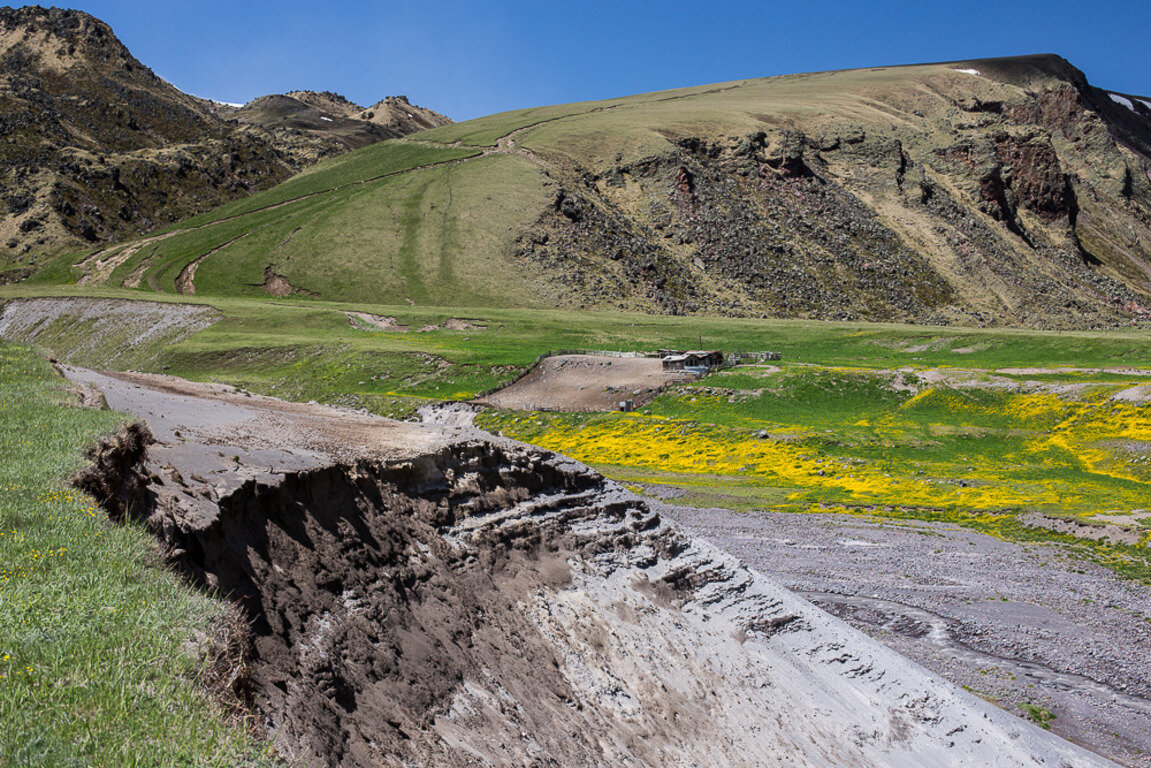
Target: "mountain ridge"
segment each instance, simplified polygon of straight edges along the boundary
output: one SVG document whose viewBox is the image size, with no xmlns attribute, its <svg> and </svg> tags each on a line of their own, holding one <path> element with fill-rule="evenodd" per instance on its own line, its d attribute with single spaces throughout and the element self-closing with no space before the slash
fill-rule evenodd
<svg viewBox="0 0 1151 768">
<path fill-rule="evenodd" d="M 350 301 L 455 305 L 581 307 L 655 312 L 1067 328 L 1143 323 L 1151 305 L 1151 109 L 1137 100 L 1126 107 L 1058 55 L 1030 56 L 782 76 L 503 113 L 423 131 L 415 138 L 391 140 L 322 164 L 247 203 L 194 219 L 144 255 L 134 250 L 113 268 L 112 285 L 145 274 L 160 292 L 175 290 L 174 278 L 194 262 L 197 277 L 179 290 L 261 295 L 272 273 L 278 291 Z"/>
<path fill-rule="evenodd" d="M 364 108 L 355 105 L 331 128 L 323 111 L 293 99 L 292 111 L 312 112 L 303 126 L 235 119 L 244 111 L 182 92 L 136 59 L 106 23 L 82 11 L 29 6 L 0 9 L 0 124 L 6 140 L 0 144 L 0 176 L 4 191 L 0 204 L 0 283 L 24 279 L 49 254 L 89 243 L 115 241 L 155 229 L 281 182 L 318 160 L 404 133 L 406 127 L 390 128 L 351 116 Z M 339 102 L 330 94 L 315 94 L 317 103 L 330 109 Z"/>
</svg>

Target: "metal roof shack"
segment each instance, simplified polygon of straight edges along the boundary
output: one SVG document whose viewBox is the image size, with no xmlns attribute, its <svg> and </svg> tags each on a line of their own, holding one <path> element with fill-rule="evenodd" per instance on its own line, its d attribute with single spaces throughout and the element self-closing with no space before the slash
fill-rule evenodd
<svg viewBox="0 0 1151 768">
<path fill-rule="evenodd" d="M 706 351 L 696 350 L 683 352 L 670 350 L 660 350 L 662 358 L 663 368 L 666 371 L 684 370 L 694 372 L 704 372 L 722 365 L 724 357 L 721 351 L 710 350 Z"/>
</svg>

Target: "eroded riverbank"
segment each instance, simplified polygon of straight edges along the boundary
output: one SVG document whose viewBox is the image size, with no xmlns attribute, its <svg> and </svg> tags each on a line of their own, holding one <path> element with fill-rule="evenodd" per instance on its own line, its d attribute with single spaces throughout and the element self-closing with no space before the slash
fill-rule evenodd
<svg viewBox="0 0 1151 768">
<path fill-rule="evenodd" d="M 423 426 L 247 395 L 234 390 L 164 378 L 111 377 L 71 370 L 72 378 L 100 388 L 109 404 L 149 421 L 158 440 L 143 457 L 128 450 L 133 472 L 117 471 L 104 495 L 132 499 L 177 568 L 242 605 L 250 621 L 250 704 L 281 752 L 311 766 L 425 765 L 760 766 L 768 754 L 794 766 L 1105 766 L 1111 764 L 929 674 L 698 537 L 686 533 L 643 501 L 579 463 L 511 441 L 479 437 L 464 423 Z M 102 454 L 103 466 L 117 467 L 114 440 Z"/>
</svg>

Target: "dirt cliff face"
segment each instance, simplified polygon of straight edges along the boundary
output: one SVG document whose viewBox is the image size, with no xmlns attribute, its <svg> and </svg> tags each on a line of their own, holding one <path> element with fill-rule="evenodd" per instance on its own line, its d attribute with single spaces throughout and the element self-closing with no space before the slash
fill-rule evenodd
<svg viewBox="0 0 1151 768">
<path fill-rule="evenodd" d="M 114 407 L 148 410 L 167 403 L 156 423 L 157 442 L 139 428 L 101 444 L 80 484 L 106 502 L 111 513 L 142 517 L 167 548 L 170 561 L 194 581 L 235 601 L 249 624 L 248 650 L 229 696 L 246 702 L 282 754 L 307 766 L 570 766 L 763 765 L 764 757 L 798 766 L 1110 764 L 940 681 L 787 592 L 709 544 L 684 535 L 625 490 L 575 462 L 520 445 L 460 437 L 395 459 L 332 460 L 296 444 L 265 445 L 268 435 L 237 428 L 234 445 L 221 442 L 220 422 L 194 423 L 221 401 L 188 405 L 171 387 L 156 391 L 92 374 Z M 301 411 L 309 436 L 340 414 Z M 271 401 L 224 394 L 232 409 L 273 408 Z M 422 428 L 402 425 L 412 439 Z M 355 448 L 344 440 L 341 456 Z"/>
<path fill-rule="evenodd" d="M 591 152 L 561 154 L 538 143 L 532 149 L 550 159 L 570 204 L 543 215 L 536 230 L 521 237 L 512 252 L 562 280 L 580 304 L 637 303 L 668 311 L 847 319 L 1065 327 L 1123 324 L 1151 318 L 1151 101 L 1114 96 L 1089 85 L 1081 73 L 1055 55 L 969 62 L 907 71 L 902 80 L 863 88 L 847 73 L 833 73 L 822 95 L 840 97 L 846 107 L 814 115 L 801 104 L 758 116 L 765 129 L 746 135 L 684 133 L 672 127 L 650 126 L 667 139 L 667 151 L 629 160 Z"/>
</svg>

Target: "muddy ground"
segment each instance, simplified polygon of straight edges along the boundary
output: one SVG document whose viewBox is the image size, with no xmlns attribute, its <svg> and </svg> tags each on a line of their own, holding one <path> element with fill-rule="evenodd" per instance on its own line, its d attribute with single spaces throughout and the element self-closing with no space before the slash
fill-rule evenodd
<svg viewBox="0 0 1151 768">
<path fill-rule="evenodd" d="M 429 425 L 404 424 L 320 406 L 288 404 L 219 387 L 156 377 L 108 376 L 72 369 L 71 380 L 101 389 L 109 404 L 149 421 L 157 440 L 139 462 L 140 430 L 126 432 L 128 452 L 109 441 L 97 459 L 143 506 L 134 511 L 158 535 L 174 568 L 242 605 L 251 631 L 244 693 L 280 753 L 307 766 L 719 766 L 1058 766 L 1062 768 L 1112 765 L 931 675 L 698 537 L 689 536 L 642 500 L 574 461 L 476 432 L 457 408 Z M 117 496 L 112 482 L 98 490 Z"/>
<path fill-rule="evenodd" d="M 620 358 L 591 355 L 558 355 L 544 359 L 528 374 L 512 385 L 482 399 L 483 404 L 506 409 L 559 411 L 609 411 L 618 409 L 624 400 L 639 404 L 649 401 L 666 385 L 690 380 L 694 377 L 681 371 L 665 371 L 659 358 Z"/>
<path fill-rule="evenodd" d="M 1006 542 L 947 524 L 912 521 L 881 521 L 836 514 L 741 513 L 660 505 L 659 509 L 679 523 L 933 672 L 1019 713 L 1021 704 L 1030 703 L 1053 711 L 1052 731 L 1130 767 L 1151 764 L 1151 605 L 1145 588 L 1048 546 Z"/>
</svg>

